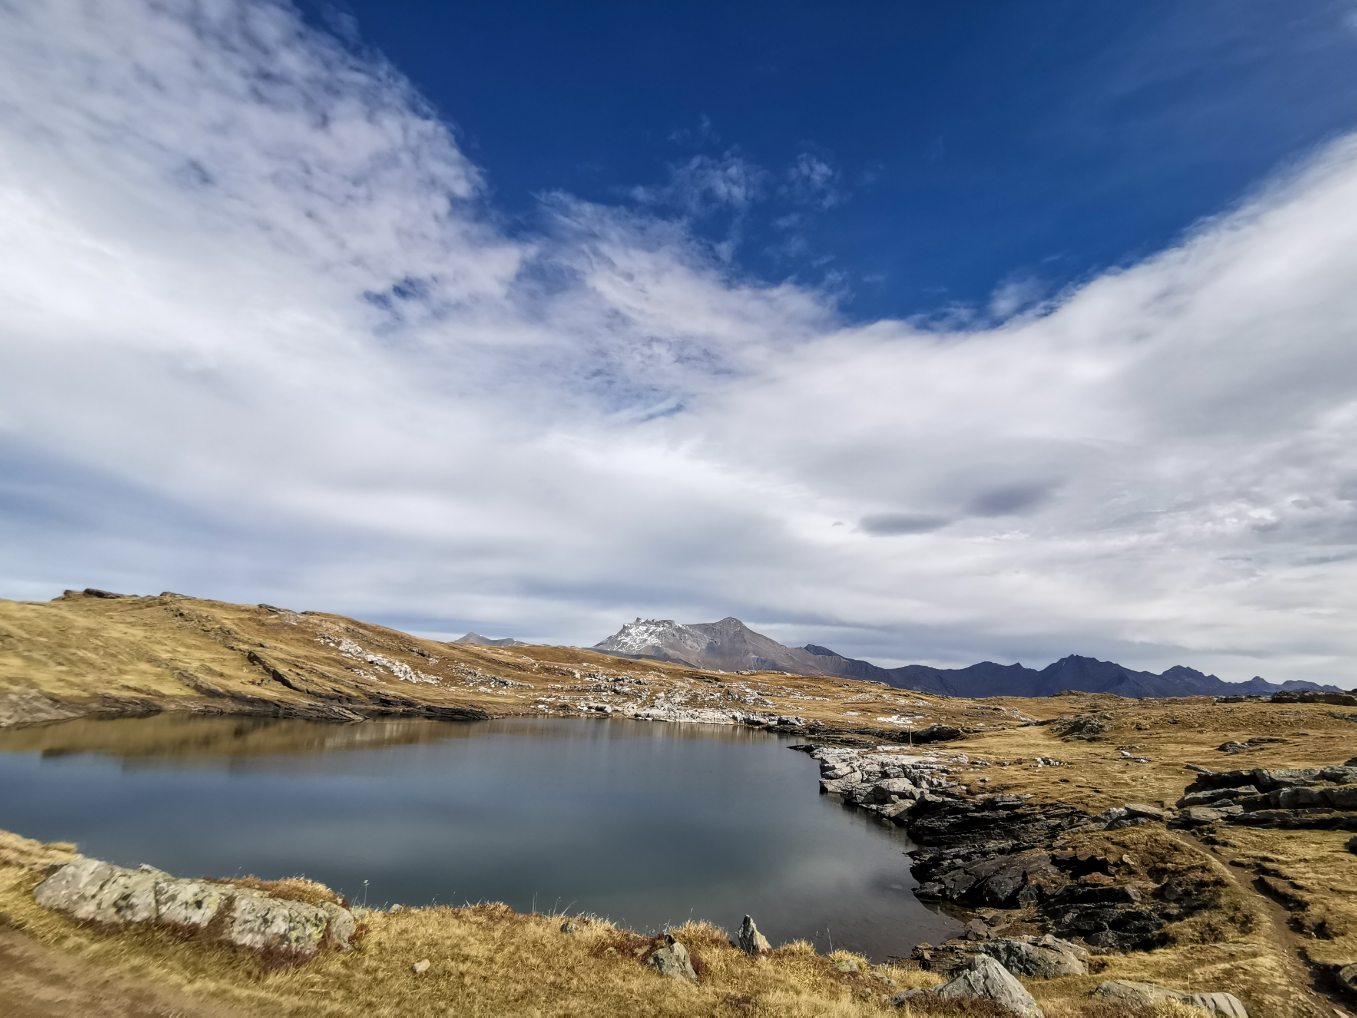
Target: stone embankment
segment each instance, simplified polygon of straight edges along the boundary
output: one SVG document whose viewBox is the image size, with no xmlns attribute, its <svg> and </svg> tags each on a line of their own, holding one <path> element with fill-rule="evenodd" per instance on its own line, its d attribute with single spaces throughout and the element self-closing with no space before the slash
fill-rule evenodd
<svg viewBox="0 0 1357 1018">
<path fill-rule="evenodd" d="M 280 898 L 262 891 L 223 883 L 178 878 L 149 867 L 130 869 L 80 856 L 52 872 L 33 892 L 38 904 L 80 920 L 112 927 L 152 925 L 205 935 L 208 939 L 249 949 L 279 953 L 301 960 L 310 957 L 323 947 L 348 950 L 356 926 L 352 912 L 330 901 L 313 904 Z"/>
</svg>

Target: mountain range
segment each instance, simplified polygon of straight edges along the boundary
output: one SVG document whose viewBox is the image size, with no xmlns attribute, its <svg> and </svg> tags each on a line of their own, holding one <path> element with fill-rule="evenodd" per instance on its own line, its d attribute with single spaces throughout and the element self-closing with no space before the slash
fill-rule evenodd
<svg viewBox="0 0 1357 1018">
<path fill-rule="evenodd" d="M 468 633 L 450 642 L 455 644 L 503 647 L 524 645 L 521 641 L 511 638 L 489 638 L 474 632 Z"/>
<path fill-rule="evenodd" d="M 624 657 L 657 659 L 703 668 L 729 671 L 772 670 L 807 675 L 830 675 L 884 682 L 895 687 L 957 697 L 1013 696 L 1049 696 L 1067 690 L 1108 693 L 1137 698 L 1197 695 L 1269 694 L 1285 690 L 1337 690 L 1305 681 L 1270 682 L 1258 676 L 1246 682 L 1229 682 L 1189 667 L 1178 665 L 1159 673 L 1130 669 L 1116 663 L 1073 654 L 1040 669 L 985 661 L 958 669 L 915 665 L 887 668 L 839 654 L 823 646 L 789 647 L 753 630 L 734 617 L 711 623 L 683 624 L 669 620 L 637 619 L 594 646 L 595 650 Z"/>
</svg>

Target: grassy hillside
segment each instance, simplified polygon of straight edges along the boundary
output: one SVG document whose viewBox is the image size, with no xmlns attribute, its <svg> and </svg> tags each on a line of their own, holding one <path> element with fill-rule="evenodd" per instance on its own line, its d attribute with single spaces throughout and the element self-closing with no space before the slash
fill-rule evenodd
<svg viewBox="0 0 1357 1018">
<path fill-rule="evenodd" d="M 1357 711 L 1322 704 L 1218 703 L 1205 698 L 1140 701 L 1077 694 L 1038 700 L 950 700 L 853 680 L 768 673 L 732 674 L 618 659 L 571 648 L 450 645 L 335 616 L 168 596 L 111 598 L 72 593 L 47 604 L 0 602 L 0 724 L 25 725 L 12 739 L 41 750 L 51 733 L 37 721 L 163 711 L 228 714 L 215 736 L 186 745 L 169 718 L 146 752 L 212 753 L 270 733 L 248 721 L 250 714 L 351 719 L 377 714 L 487 716 L 712 711 L 794 716 L 819 725 L 813 738 L 865 743 L 909 740 L 908 733 L 938 722 L 964 730 L 944 748 L 967 756 L 958 773 L 976 792 L 1010 791 L 1097 811 L 1131 802 L 1172 806 L 1193 776 L 1188 763 L 1224 769 L 1338 764 L 1357 753 Z M 704 923 L 681 934 L 706 968 L 701 986 L 675 985 L 638 964 L 636 936 L 598 921 L 567 937 L 554 916 L 518 915 L 501 906 L 369 913 L 361 950 L 351 955 L 325 954 L 299 968 L 269 971 L 257 959 L 147 931 L 112 935 L 78 926 L 31 903 L 42 865 L 65 852 L 7 836 L 0 843 L 0 931 L 134 986 L 151 984 L 228 1013 L 420 1015 L 461 1014 L 878 1014 L 887 991 L 938 980 L 911 964 L 869 967 L 791 945 L 762 960 L 747 960 Z M 1161 950 L 1100 957 L 1096 974 L 1032 983 L 1031 988 L 1051 1016 L 1118 1013 L 1089 1003 L 1087 991 L 1101 979 L 1128 978 L 1237 992 L 1262 1018 L 1334 1014 L 1311 988 L 1330 968 L 1357 960 L 1357 855 L 1345 847 L 1352 832 L 1231 827 L 1208 837 L 1154 825 L 1076 838 L 1073 849 L 1126 854 L 1147 870 L 1198 870 L 1226 888 L 1218 914 L 1181 925 Z M 425 956 L 434 963 L 426 976 L 414 977 L 408 966 Z M 88 722 L 104 739 L 119 740 L 118 726 Z M 1233 755 L 1217 748 L 1228 741 L 1246 745 Z"/>
</svg>

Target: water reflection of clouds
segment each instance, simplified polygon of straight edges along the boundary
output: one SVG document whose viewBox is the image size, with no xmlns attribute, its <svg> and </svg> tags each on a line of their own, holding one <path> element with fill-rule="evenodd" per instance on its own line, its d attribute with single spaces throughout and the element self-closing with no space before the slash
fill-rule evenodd
<svg viewBox="0 0 1357 1018">
<path fill-rule="evenodd" d="M 639 929 L 696 917 L 733 927 L 747 911 L 775 938 L 816 937 L 884 958 L 952 927 L 913 899 L 903 836 L 817 793 L 814 761 L 787 750 L 788 740 L 731 728 L 632 722 L 532 718 L 470 724 L 403 720 L 332 726 L 311 722 L 162 716 L 31 729 L 0 735 L 0 785 L 21 790 L 0 806 L 0 825 L 48 840 L 77 840 L 85 851 L 131 865 L 143 861 L 190 875 L 251 873 L 269 878 L 303 872 L 351 896 L 366 893 L 373 904 L 504 900 L 519 909 L 565 907 L 602 914 Z"/>
</svg>

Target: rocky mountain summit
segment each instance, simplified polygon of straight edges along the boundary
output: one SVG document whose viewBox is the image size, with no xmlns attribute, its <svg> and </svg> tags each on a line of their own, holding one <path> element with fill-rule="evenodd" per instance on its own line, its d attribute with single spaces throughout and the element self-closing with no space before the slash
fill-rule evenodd
<svg viewBox="0 0 1357 1018">
<path fill-rule="evenodd" d="M 1186 666 L 1174 666 L 1161 673 L 1133 670 L 1116 663 L 1072 654 L 1041 669 L 985 661 L 958 669 L 915 665 L 887 668 L 844 656 L 824 646 L 789 647 L 755 631 L 733 616 L 713 623 L 683 624 L 672 620 L 636 619 L 591 649 L 626 657 L 658 659 L 699 668 L 729 671 L 776 670 L 795 674 L 835 676 L 880 681 L 895 687 L 954 697 L 1043 697 L 1069 691 L 1115 694 L 1135 698 L 1204 695 L 1265 695 L 1306 691 L 1338 692 L 1335 687 L 1300 681 L 1273 683 L 1259 677 L 1240 683 L 1229 682 Z"/>
</svg>

